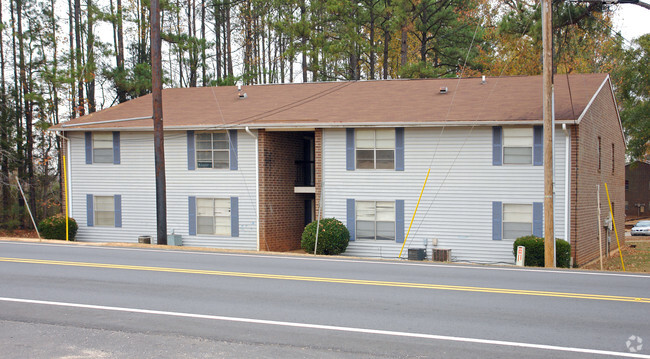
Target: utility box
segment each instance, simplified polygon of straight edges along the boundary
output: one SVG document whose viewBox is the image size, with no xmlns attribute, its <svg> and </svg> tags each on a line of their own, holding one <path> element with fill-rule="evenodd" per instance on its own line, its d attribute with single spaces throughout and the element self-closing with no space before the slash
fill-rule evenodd
<svg viewBox="0 0 650 359">
<path fill-rule="evenodd" d="M 182 246 L 182 236 L 178 234 L 169 234 L 167 240 L 168 238 L 168 245 L 178 246 Z"/>
<path fill-rule="evenodd" d="M 432 257 L 433 261 L 443 262 L 447 262 L 451 261 L 451 249 L 437 249 L 437 248 L 432 250 Z"/>
<path fill-rule="evenodd" d="M 424 248 L 409 248 L 408 251 L 408 260 L 415 260 L 420 261 L 424 260 L 426 256 L 426 252 Z"/>
</svg>

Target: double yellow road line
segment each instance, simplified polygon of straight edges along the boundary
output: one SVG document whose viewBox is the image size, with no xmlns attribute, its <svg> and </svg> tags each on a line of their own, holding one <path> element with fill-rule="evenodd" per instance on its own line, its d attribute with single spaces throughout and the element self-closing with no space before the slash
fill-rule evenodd
<svg viewBox="0 0 650 359">
<path fill-rule="evenodd" d="M 173 273 L 196 274 L 219 276 L 267 279 L 312 282 L 332 283 L 376 286 L 410 288 L 489 293 L 552 297 L 612 301 L 646 303 L 650 303 L 650 298 L 577 293 L 511 289 L 467 286 L 445 285 L 420 283 L 381 281 L 338 278 L 270 274 L 223 271 L 145 266 L 98 263 L 85 262 L 64 261 L 33 259 L 0 257 L 0 262 L 4 262 L 34 264 L 79 267 L 161 272 Z"/>
</svg>

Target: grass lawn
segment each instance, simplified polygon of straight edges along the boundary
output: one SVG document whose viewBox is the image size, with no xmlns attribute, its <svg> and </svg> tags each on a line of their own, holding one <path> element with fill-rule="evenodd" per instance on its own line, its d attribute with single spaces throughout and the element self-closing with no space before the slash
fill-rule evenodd
<svg viewBox="0 0 650 359">
<path fill-rule="evenodd" d="M 650 237 L 638 237 L 641 239 L 637 239 L 634 237 L 627 237 L 625 243 L 621 248 L 626 271 L 631 272 L 641 272 L 650 273 Z M 622 271 L 620 255 L 616 251 L 616 255 L 603 259 L 603 269 L 607 271 Z M 585 266 L 584 269 L 600 270 L 600 262 L 596 261 L 588 266 Z"/>
</svg>

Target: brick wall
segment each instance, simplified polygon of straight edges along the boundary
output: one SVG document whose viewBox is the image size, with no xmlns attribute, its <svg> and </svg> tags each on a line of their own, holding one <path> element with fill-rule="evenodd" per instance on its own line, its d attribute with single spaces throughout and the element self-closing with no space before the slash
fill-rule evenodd
<svg viewBox="0 0 650 359">
<path fill-rule="evenodd" d="M 307 194 L 294 194 L 294 187 L 296 176 L 296 160 L 303 160 L 303 140 L 306 134 L 302 132 L 268 132 L 260 129 L 258 133 L 259 147 L 259 185 L 260 207 L 260 251 L 285 251 L 299 249 L 301 237 L 304 227 L 305 200 L 314 196 Z"/>
<path fill-rule="evenodd" d="M 636 162 L 626 166 L 625 171 L 625 180 L 628 181 L 628 185 L 629 189 L 625 191 L 625 199 L 628 203 L 627 215 L 633 217 L 645 217 L 650 216 L 650 164 L 642 162 Z M 644 204 L 643 208 L 645 212 L 641 212 L 640 204 Z"/>
<path fill-rule="evenodd" d="M 605 186 L 607 182 L 611 201 L 615 204 L 613 209 L 619 240 L 624 241 L 624 203 L 625 149 L 616 107 L 610 87 L 608 82 L 600 91 L 580 124 L 576 126 L 571 126 L 571 235 L 572 254 L 575 264 L 582 265 L 599 257 L 598 229 L 597 185 L 600 185 L 601 221 L 602 226 L 610 215 Z M 606 249 L 606 230 L 601 227 L 603 253 Z M 616 237 L 612 230 L 611 237 L 612 243 L 610 249 L 616 249 Z M 599 137 L 600 139 L 600 167 L 599 164 Z M 615 149 L 612 153 L 612 143 Z"/>
</svg>

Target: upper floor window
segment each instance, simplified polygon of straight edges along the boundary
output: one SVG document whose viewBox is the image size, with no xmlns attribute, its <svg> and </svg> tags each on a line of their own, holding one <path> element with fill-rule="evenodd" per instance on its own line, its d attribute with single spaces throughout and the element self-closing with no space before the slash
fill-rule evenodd
<svg viewBox="0 0 650 359">
<path fill-rule="evenodd" d="M 532 164 L 533 160 L 533 146 L 534 140 L 533 138 L 534 132 L 532 127 L 503 127 L 503 164 Z"/>
<path fill-rule="evenodd" d="M 356 169 L 395 169 L 395 129 L 358 129 L 356 132 L 355 144 L 356 152 Z"/>
<path fill-rule="evenodd" d="M 531 235 L 533 232 L 533 204 L 507 204 L 503 203 L 503 239 L 516 239 L 523 236 Z"/>
<path fill-rule="evenodd" d="M 197 233 L 199 234 L 218 235 L 231 235 L 231 198 L 196 198 L 196 215 Z"/>
<path fill-rule="evenodd" d="M 224 131 L 222 132 L 200 132 L 196 134 L 196 160 L 198 168 L 228 169 L 230 166 L 229 157 L 230 159 L 228 133 Z"/>
<path fill-rule="evenodd" d="M 93 160 L 94 163 L 113 163 L 114 161 L 113 139 L 114 137 L 113 133 L 109 132 L 99 132 L 97 133 L 93 133 L 92 138 Z"/>
<path fill-rule="evenodd" d="M 356 240 L 395 240 L 395 202 L 389 201 L 356 201 Z"/>
</svg>

